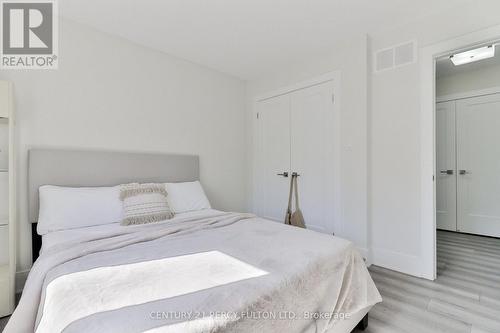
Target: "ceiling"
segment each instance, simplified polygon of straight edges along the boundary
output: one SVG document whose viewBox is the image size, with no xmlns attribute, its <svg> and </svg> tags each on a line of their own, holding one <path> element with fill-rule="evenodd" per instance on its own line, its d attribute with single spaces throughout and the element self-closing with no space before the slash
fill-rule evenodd
<svg viewBox="0 0 500 333">
<path fill-rule="evenodd" d="M 140 44 L 243 79 L 253 79 L 271 71 L 332 50 L 335 44 L 351 34 L 381 31 L 399 26 L 427 15 L 443 11 L 471 0 L 281 0 L 65 0 L 59 2 L 61 15 L 69 19 L 85 24 L 102 31 L 119 36 Z"/>
<path fill-rule="evenodd" d="M 454 66 L 448 56 L 437 59 L 436 64 L 436 77 L 439 78 L 461 73 L 478 70 L 489 67 L 494 66 L 500 66 L 500 45 L 496 47 L 495 56 L 491 58 L 482 60 L 475 62 L 458 66 Z"/>
</svg>

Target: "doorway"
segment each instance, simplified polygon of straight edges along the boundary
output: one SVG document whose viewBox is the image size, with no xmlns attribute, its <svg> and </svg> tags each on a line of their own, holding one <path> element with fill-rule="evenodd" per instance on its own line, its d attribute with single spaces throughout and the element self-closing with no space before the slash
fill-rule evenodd
<svg viewBox="0 0 500 333">
<path fill-rule="evenodd" d="M 444 283 L 454 283 L 481 292 L 486 292 L 494 284 L 498 283 L 495 276 L 500 273 L 500 269 L 496 263 L 500 250 L 500 177 L 498 173 L 500 169 L 500 49 L 495 42 L 491 42 L 447 54 L 436 59 L 435 94 L 435 198 L 437 279 Z"/>
<path fill-rule="evenodd" d="M 500 238 L 500 178 L 497 173 L 500 168 L 500 97 L 500 57 L 498 47 L 495 42 L 438 58 L 436 62 L 436 136 L 436 225 L 438 229 Z M 455 59 L 462 57 L 460 61 Z"/>
<path fill-rule="evenodd" d="M 420 221 L 421 228 L 420 253 L 421 263 L 419 276 L 432 280 L 437 278 L 436 209 L 436 183 L 435 179 L 437 171 L 436 166 L 435 123 L 436 95 L 436 61 L 441 57 L 465 50 L 494 43 L 500 41 L 500 25 L 499 25 L 426 46 L 422 47 L 419 51 L 420 93 L 421 106 L 420 123 L 420 145 L 421 149 L 420 160 Z"/>
</svg>

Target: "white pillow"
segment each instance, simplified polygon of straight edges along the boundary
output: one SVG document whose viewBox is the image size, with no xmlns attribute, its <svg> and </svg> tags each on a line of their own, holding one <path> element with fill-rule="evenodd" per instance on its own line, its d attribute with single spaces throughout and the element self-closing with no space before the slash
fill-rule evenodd
<svg viewBox="0 0 500 333">
<path fill-rule="evenodd" d="M 210 209 L 211 207 L 209 202 L 199 181 L 193 181 L 195 182 L 171 183 L 167 183 L 165 184 L 167 192 L 167 200 L 171 209 L 175 214 L 180 213 L 201 210 L 206 209 Z"/>
<path fill-rule="evenodd" d="M 122 203 L 120 199 L 120 189 L 118 186 L 112 187 L 84 187 L 78 188 L 44 185 L 39 188 L 39 195 L 40 205 L 37 229 L 38 234 L 43 235 L 50 232 L 62 230 L 114 223 L 122 221 L 123 215 L 123 210 Z"/>
</svg>

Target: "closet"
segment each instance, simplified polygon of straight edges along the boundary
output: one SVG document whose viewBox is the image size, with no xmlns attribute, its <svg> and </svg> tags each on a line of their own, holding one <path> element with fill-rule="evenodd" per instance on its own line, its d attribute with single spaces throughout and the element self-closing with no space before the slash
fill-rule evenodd
<svg viewBox="0 0 500 333">
<path fill-rule="evenodd" d="M 446 230 L 491 236 L 500 237 L 500 94 L 487 95 L 437 103 L 436 110 L 436 135 L 437 173 L 436 196 L 437 228 Z"/>
<path fill-rule="evenodd" d="M 283 222 L 287 205 L 291 175 L 295 172 L 299 175 L 298 180 L 299 197 L 307 228 L 332 234 L 338 213 L 338 197 L 335 186 L 338 169 L 335 164 L 338 141 L 338 115 L 334 101 L 336 82 L 332 80 L 299 89 L 260 100 L 256 102 L 257 118 L 257 165 L 256 182 L 257 186 L 256 209 L 258 214 L 268 219 Z"/>
</svg>

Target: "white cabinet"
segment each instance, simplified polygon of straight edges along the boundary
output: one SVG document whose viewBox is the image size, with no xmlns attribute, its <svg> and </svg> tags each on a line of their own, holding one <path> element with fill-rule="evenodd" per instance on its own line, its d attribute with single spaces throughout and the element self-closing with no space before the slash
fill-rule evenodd
<svg viewBox="0 0 500 333">
<path fill-rule="evenodd" d="M 10 265 L 0 265 L 0 297 L 2 297 L 0 304 L 0 317 L 8 315 L 12 313 L 11 301 L 8 299 L 11 292 L 10 287 L 11 289 L 11 284 Z"/>
<path fill-rule="evenodd" d="M 12 100 L 11 102 L 12 96 L 12 94 L 11 83 L 7 81 L 0 81 L 0 118 L 9 118 L 11 108 Z"/>
<path fill-rule="evenodd" d="M 0 317 L 10 315 L 13 311 L 15 303 L 15 282 L 16 258 L 15 254 L 16 216 L 15 187 L 15 168 L 14 139 L 14 124 L 12 96 L 12 87 L 11 83 L 4 81 L 0 81 Z"/>
<path fill-rule="evenodd" d="M 258 214 L 269 219 L 283 222 L 287 205 L 290 180 L 290 175 L 294 172 L 299 173 L 298 184 L 301 208 L 307 227 L 314 230 L 329 233 L 335 232 L 336 220 L 340 214 L 339 209 L 340 198 L 336 195 L 336 177 L 338 170 L 335 164 L 338 142 L 338 117 L 333 98 L 336 84 L 331 80 L 319 84 L 313 85 L 259 101 L 256 106 L 258 114 L 258 137 L 256 185 L 257 185 L 256 208 Z"/>
<path fill-rule="evenodd" d="M 9 227 L 6 221 L 2 221 L 1 223 L 0 221 L 0 266 L 4 266 L 9 264 Z"/>
</svg>

